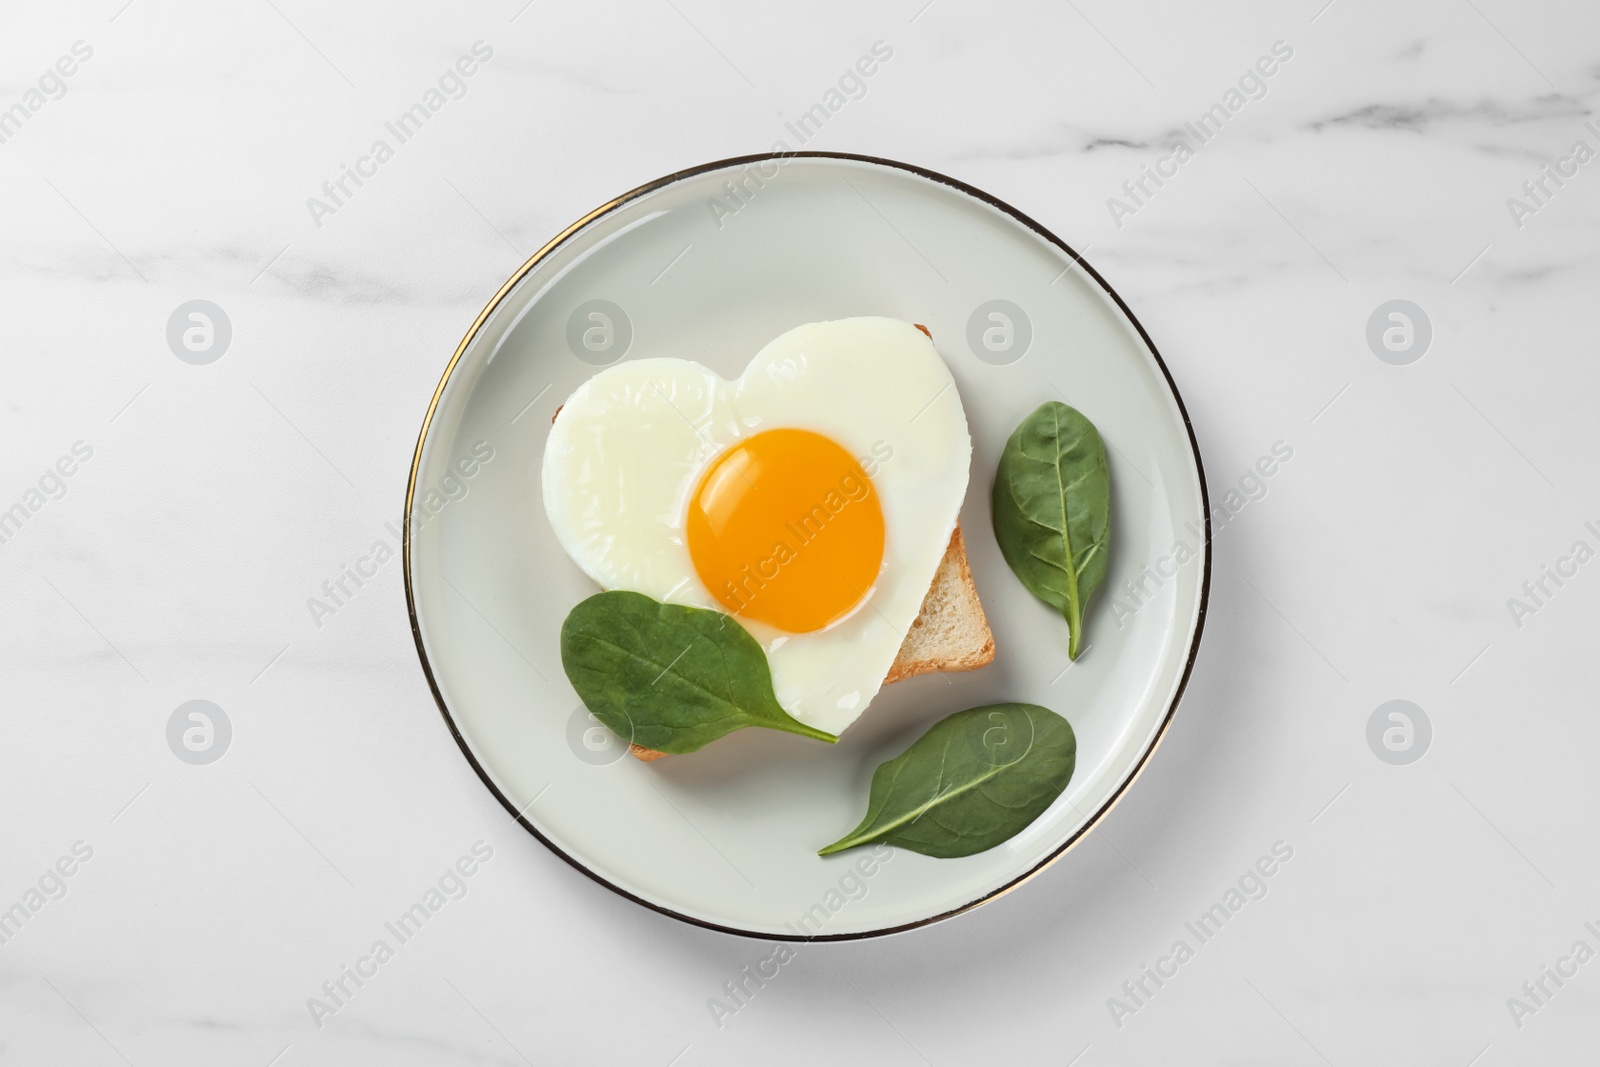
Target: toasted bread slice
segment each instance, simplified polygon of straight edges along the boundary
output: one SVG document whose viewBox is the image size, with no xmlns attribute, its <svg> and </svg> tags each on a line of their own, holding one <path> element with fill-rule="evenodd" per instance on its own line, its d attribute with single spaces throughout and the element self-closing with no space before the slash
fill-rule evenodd
<svg viewBox="0 0 1600 1067">
<path fill-rule="evenodd" d="M 975 587 L 961 529 L 958 522 L 919 612 L 905 638 L 884 682 L 888 684 L 925 673 L 970 671 L 988 665 L 995 657 L 995 642 Z M 630 743 L 630 754 L 647 763 L 667 754 Z"/>
<path fill-rule="evenodd" d="M 885 679 L 886 684 L 930 672 L 952 673 L 975 670 L 992 662 L 995 655 L 995 643 L 974 583 L 959 522 L 955 528 L 930 588 Z"/>
</svg>

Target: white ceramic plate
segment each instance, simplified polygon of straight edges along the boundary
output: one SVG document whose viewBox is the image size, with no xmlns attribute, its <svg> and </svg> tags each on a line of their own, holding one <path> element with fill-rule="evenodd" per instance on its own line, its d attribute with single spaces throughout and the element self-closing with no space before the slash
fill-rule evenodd
<svg viewBox="0 0 1600 1067">
<path fill-rule="evenodd" d="M 476 320 L 446 370 L 422 428 L 408 490 L 405 571 L 412 624 L 422 662 L 449 727 L 485 783 L 537 838 L 596 880 L 636 901 L 690 922 L 764 938 L 855 938 L 903 930 L 956 914 L 1003 893 L 1048 865 L 1091 828 L 1138 773 L 1170 721 L 1198 648 L 1209 584 L 1209 522 L 1200 459 L 1181 401 L 1149 338 L 1105 282 L 1061 242 L 1015 210 L 955 180 L 889 161 L 806 153 L 722 161 L 670 176 L 617 198 L 568 229 L 521 268 Z M 559 664 L 558 631 L 570 607 L 597 590 L 558 546 L 540 503 L 539 470 L 551 419 L 561 402 L 603 363 L 648 356 L 693 358 L 731 380 L 766 342 L 802 322 L 878 314 L 926 324 L 955 376 L 975 442 L 971 481 L 962 516 L 972 567 L 999 648 L 994 664 L 973 673 L 921 677 L 887 687 L 836 746 L 760 729 L 741 730 L 696 753 L 642 765 L 586 714 Z M 860 821 L 873 771 L 947 713 L 1000 700 L 1033 701 L 1064 714 L 1078 735 L 1077 771 L 1064 795 L 1025 831 L 988 853 L 938 860 L 899 850 L 880 862 L 866 848 L 823 859 L 814 853 Z M 1109 444 L 1113 493 L 1111 571 L 1088 616 L 1086 652 L 1068 668 L 1065 622 L 1024 590 L 1004 563 L 991 533 L 989 495 L 998 454 L 1011 431 L 1036 406 L 1054 398 L 1073 404 L 1096 424 Z M 1122 590 L 1143 579 L 1142 597 Z"/>
</svg>

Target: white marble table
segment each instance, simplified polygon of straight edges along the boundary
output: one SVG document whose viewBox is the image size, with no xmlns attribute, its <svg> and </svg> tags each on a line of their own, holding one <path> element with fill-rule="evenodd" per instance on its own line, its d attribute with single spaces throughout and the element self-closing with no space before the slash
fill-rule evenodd
<svg viewBox="0 0 1600 1067">
<path fill-rule="evenodd" d="M 300 0 L 98 0 L 8 7 L 0 19 L 0 246 L 3 640 L 0 908 L 23 905 L 0 949 L 0 1062 L 24 1064 L 968 1064 L 1499 1064 L 1573 1062 L 1600 1037 L 1600 964 L 1572 947 L 1600 950 L 1595 626 L 1600 623 L 1596 301 L 1600 192 L 1597 29 L 1593 5 L 1475 0 L 1271 4 L 819 3 L 777 9 L 715 1 L 313 5 Z M 407 626 L 399 563 L 391 558 L 334 613 L 313 619 L 306 603 L 397 521 L 415 433 L 446 356 L 500 280 L 561 227 L 616 193 L 678 168 L 787 142 L 809 111 L 808 147 L 895 157 L 956 176 L 1013 203 L 1089 254 L 1161 346 L 1196 423 L 1213 499 L 1236 510 L 1218 530 L 1210 616 L 1195 677 L 1169 736 L 1121 806 L 1067 858 L 1018 891 L 959 920 L 883 941 L 799 947 L 776 979 L 718 1026 L 707 1001 L 771 947 L 682 925 L 603 891 L 513 825 L 458 753 L 427 692 Z M 360 962 L 385 927 L 481 841 L 463 895 L 383 962 Z M 212 701 L 232 725 L 224 758 L 204 766 L 174 758 L 168 721 L 188 700 Z M 1275 847 L 1289 858 L 1203 943 L 1189 928 Z M 168 344 L 168 318 L 192 299 L 221 307 L 232 338 L 194 336 L 187 361 Z M 876 41 L 893 52 L 855 97 L 827 94 Z M 1424 759 L 1420 719 L 1368 721 L 1394 699 L 1413 701 L 1432 727 Z M 337 1012 L 313 1013 L 310 999 L 343 979 Z M 1407 322 L 1370 317 L 1392 299 L 1416 305 Z M 1261 480 L 1251 470 L 1276 447 L 1293 455 Z M 438 109 L 390 131 L 433 88 Z"/>
</svg>

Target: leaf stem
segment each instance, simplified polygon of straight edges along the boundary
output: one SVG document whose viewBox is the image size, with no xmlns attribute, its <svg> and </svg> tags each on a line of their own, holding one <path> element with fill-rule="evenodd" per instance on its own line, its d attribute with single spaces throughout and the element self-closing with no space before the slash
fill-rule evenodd
<svg viewBox="0 0 1600 1067">
<path fill-rule="evenodd" d="M 1077 580 L 1079 562 L 1076 557 L 1071 535 L 1071 523 L 1066 492 L 1066 478 L 1062 469 L 1064 458 L 1060 449 L 1061 433 L 1061 411 L 1066 405 L 1056 405 L 1051 407 L 1054 428 L 1053 440 L 1057 443 L 1052 465 L 1056 480 L 1061 519 L 1061 535 L 1065 548 L 1067 560 L 1066 570 L 1068 602 L 1066 617 L 1069 627 L 1069 661 L 1075 661 L 1078 654 L 1082 621 L 1081 616 L 1081 605 Z"/>
<path fill-rule="evenodd" d="M 786 721 L 768 724 L 773 728 L 793 733 L 798 735 L 831 743 L 837 743 L 839 739 L 837 735 L 831 734 L 803 723 L 790 716 L 786 716 Z"/>
</svg>

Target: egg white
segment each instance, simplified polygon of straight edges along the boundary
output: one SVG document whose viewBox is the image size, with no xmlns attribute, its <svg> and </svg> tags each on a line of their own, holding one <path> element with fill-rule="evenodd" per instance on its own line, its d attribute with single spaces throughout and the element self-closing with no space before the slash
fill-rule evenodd
<svg viewBox="0 0 1600 1067">
<path fill-rule="evenodd" d="M 948 368 L 929 339 L 912 324 L 878 316 L 805 324 L 769 342 L 732 383 L 694 361 L 645 357 L 597 372 L 565 402 L 552 427 L 542 464 L 542 494 L 547 515 L 564 550 L 602 588 L 634 590 L 659 600 L 726 611 L 699 580 L 685 541 L 685 520 L 690 496 L 708 464 L 741 438 L 768 429 L 794 427 L 826 435 L 864 463 L 885 514 L 885 552 L 878 580 L 852 612 L 821 631 L 793 635 L 756 621 L 740 620 L 766 650 L 778 702 L 800 722 L 837 734 L 852 723 L 875 696 L 917 614 L 953 531 L 968 484 L 971 441 L 961 401 Z"/>
</svg>

